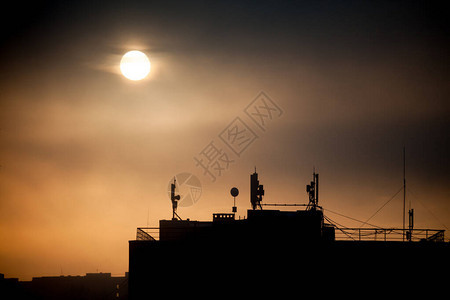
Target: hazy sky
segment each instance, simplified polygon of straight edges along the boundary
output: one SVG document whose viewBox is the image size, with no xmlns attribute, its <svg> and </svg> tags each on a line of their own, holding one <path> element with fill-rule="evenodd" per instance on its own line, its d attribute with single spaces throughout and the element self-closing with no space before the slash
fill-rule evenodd
<svg viewBox="0 0 450 300">
<path fill-rule="evenodd" d="M 313 166 L 320 175 L 320 204 L 329 209 L 365 221 L 403 186 L 403 166 L 402 149 L 406 146 L 407 174 L 407 205 L 415 209 L 415 226 L 442 229 L 450 228 L 450 130 L 449 7 L 445 2 L 421 1 L 223 1 L 165 2 L 109 1 L 102 4 L 91 1 L 40 1 L 28 7 L 17 4 L 2 21 L 0 93 L 0 272 L 7 276 L 30 280 L 32 276 L 80 274 L 99 271 L 121 274 L 128 270 L 128 240 L 135 238 L 136 226 L 157 226 L 159 219 L 171 219 L 171 206 L 167 193 L 168 182 L 177 173 L 190 172 L 199 177 L 203 189 L 201 197 L 195 205 L 179 208 L 178 213 L 183 218 L 210 220 L 212 212 L 230 212 L 232 207 L 231 186 L 241 189 L 237 201 L 239 215 L 244 216 L 249 207 L 249 176 L 256 166 L 266 190 L 265 202 L 307 202 L 305 186 L 311 179 Z M 118 72 L 121 55 L 130 50 L 141 50 L 149 56 L 152 66 L 149 78 L 133 83 Z M 238 116 L 258 137 L 238 157 L 221 142 L 220 135 Z M 194 161 L 212 140 L 232 161 L 214 183 Z M 245 110 L 262 90 L 283 111 L 261 129 L 246 115 Z M 402 197 L 402 192 L 369 222 L 384 227 L 402 227 Z M 362 225 L 326 211 L 331 219 L 348 226 Z"/>
</svg>

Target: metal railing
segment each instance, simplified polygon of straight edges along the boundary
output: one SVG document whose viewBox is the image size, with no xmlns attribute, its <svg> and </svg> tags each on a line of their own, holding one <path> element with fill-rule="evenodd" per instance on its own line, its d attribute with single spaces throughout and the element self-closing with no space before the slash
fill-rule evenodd
<svg viewBox="0 0 450 300">
<path fill-rule="evenodd" d="M 427 241 L 444 242 L 444 234 L 445 230 L 429 229 L 415 229 L 411 230 L 407 229 L 391 228 L 336 228 L 335 235 L 337 240 L 371 241 Z"/>
<path fill-rule="evenodd" d="M 193 238 L 201 236 L 201 231 L 195 224 L 190 227 L 182 227 L 178 228 L 176 227 L 172 227 L 164 228 L 163 232 L 160 231 L 160 227 L 141 227 L 137 228 L 136 240 L 147 241 L 159 241 L 162 239 L 166 241 L 171 240 L 182 240 L 188 238 Z"/>
<path fill-rule="evenodd" d="M 139 227 L 141 228 L 137 228 L 136 239 L 137 240 L 145 240 L 154 241 L 159 240 L 159 227 Z"/>
<path fill-rule="evenodd" d="M 397 228 L 335 228 L 335 239 L 345 241 L 353 240 L 354 241 L 407 241 L 411 240 L 416 242 L 421 241 L 445 242 L 445 238 L 444 234 L 446 230 L 428 229 L 413 229 L 413 230 Z M 158 241 L 160 237 L 159 227 L 142 227 L 138 228 L 137 227 L 136 240 Z M 184 231 L 175 228 L 171 230 L 173 235 Z"/>
</svg>

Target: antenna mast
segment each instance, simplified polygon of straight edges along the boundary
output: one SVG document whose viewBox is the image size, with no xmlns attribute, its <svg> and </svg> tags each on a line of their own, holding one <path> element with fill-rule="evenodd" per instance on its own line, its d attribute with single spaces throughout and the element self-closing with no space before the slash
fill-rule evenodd
<svg viewBox="0 0 450 300">
<path fill-rule="evenodd" d="M 255 210 L 258 206 L 262 210 L 261 202 L 264 195 L 265 194 L 263 186 L 259 184 L 258 175 L 256 171 L 256 167 L 255 166 L 255 171 L 250 177 L 250 183 L 251 187 L 250 189 L 252 209 Z"/>
<path fill-rule="evenodd" d="M 406 171 L 406 164 L 405 151 L 405 147 L 403 147 L 403 241 L 405 241 L 405 211 L 406 193 L 406 179 L 405 175 Z"/>
<path fill-rule="evenodd" d="M 319 196 L 318 192 L 319 182 L 319 174 L 316 174 L 314 168 L 313 175 L 313 182 L 312 180 L 308 186 L 307 184 L 306 190 L 308 194 L 309 200 L 309 202 L 307 206 L 307 210 L 315 210 L 318 205 L 318 200 Z"/>
<path fill-rule="evenodd" d="M 178 201 L 180 200 L 180 195 L 175 195 L 176 183 L 176 179 L 174 176 L 174 181 L 171 185 L 171 199 L 172 203 L 173 215 L 172 220 L 174 220 L 181 219 L 176 212 L 177 208 Z"/>
</svg>

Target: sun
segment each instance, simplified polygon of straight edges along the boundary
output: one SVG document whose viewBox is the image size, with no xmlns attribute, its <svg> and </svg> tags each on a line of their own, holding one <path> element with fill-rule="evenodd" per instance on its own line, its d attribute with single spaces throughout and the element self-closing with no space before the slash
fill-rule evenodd
<svg viewBox="0 0 450 300">
<path fill-rule="evenodd" d="M 123 75 L 127 78 L 134 81 L 142 80 L 149 74 L 151 66 L 150 62 L 147 55 L 140 51 L 134 50 L 126 53 L 122 58 L 120 64 L 120 69 Z"/>
</svg>

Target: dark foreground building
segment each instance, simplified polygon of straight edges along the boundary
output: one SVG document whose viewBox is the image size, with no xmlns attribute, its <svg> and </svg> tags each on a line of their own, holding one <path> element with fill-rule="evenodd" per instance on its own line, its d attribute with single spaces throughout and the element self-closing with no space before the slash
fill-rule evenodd
<svg viewBox="0 0 450 300">
<path fill-rule="evenodd" d="M 421 283 L 413 287 L 428 293 L 446 281 L 444 274 L 448 271 L 450 250 L 449 243 L 443 242 L 443 231 L 442 239 L 426 238 L 416 242 L 389 241 L 385 238 L 377 241 L 354 240 L 348 241 L 335 240 L 336 227 L 324 222 L 323 210 L 318 204 L 318 175 L 314 174 L 312 184 L 307 186 L 309 201 L 304 210 L 288 211 L 262 209 L 263 186 L 259 184 L 257 172 L 251 175 L 251 202 L 253 210 L 248 210 L 246 219 L 236 220 L 234 214 L 224 213 L 213 214 L 212 221 L 201 221 L 181 220 L 176 213 L 175 185 L 172 186 L 173 220 L 160 220 L 160 228 L 138 228 L 137 239 L 129 242 L 129 299 L 146 299 L 158 292 L 168 293 L 173 296 L 192 297 L 230 297 L 238 295 L 252 298 L 265 296 L 292 297 L 292 292 L 309 291 L 316 294 L 344 292 L 349 288 L 354 291 L 380 291 L 384 288 L 405 290 L 416 281 Z M 379 235 L 384 232 L 379 228 Z"/>
</svg>

